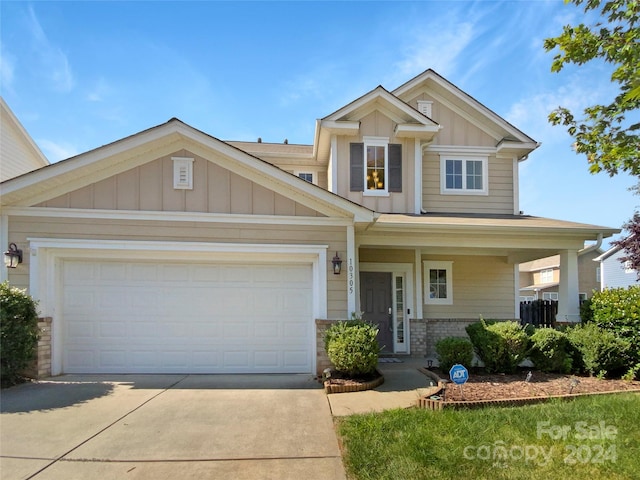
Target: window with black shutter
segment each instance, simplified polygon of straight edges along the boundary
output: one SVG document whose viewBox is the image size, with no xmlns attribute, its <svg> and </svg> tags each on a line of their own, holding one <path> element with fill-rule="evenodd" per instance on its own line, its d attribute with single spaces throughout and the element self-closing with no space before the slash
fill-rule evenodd
<svg viewBox="0 0 640 480">
<path fill-rule="evenodd" d="M 350 191 L 356 191 L 363 192 L 367 195 L 386 195 L 390 192 L 402 192 L 402 144 L 388 144 L 388 138 L 374 137 L 364 137 L 364 143 L 350 143 Z"/>
</svg>

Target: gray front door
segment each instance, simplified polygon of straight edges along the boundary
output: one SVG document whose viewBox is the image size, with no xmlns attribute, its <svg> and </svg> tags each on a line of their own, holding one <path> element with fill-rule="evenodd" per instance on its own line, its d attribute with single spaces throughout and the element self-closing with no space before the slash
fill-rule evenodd
<svg viewBox="0 0 640 480">
<path fill-rule="evenodd" d="M 393 353 L 393 324 L 392 301 L 392 274 L 383 272 L 360 272 L 361 296 L 361 309 L 363 312 L 363 320 L 373 323 L 379 327 L 378 339 L 382 352 Z"/>
</svg>

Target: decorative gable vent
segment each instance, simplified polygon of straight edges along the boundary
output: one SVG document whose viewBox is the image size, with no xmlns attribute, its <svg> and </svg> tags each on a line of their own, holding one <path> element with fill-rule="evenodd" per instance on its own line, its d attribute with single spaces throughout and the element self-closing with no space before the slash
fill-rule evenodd
<svg viewBox="0 0 640 480">
<path fill-rule="evenodd" d="M 174 189 L 193 189 L 193 158 L 185 157 L 172 157 L 173 165 L 173 179 Z"/>
<path fill-rule="evenodd" d="M 433 102 L 431 101 L 425 101 L 419 100 L 418 103 L 418 110 L 424 115 L 430 118 L 431 118 L 432 112 L 432 106 Z"/>
</svg>

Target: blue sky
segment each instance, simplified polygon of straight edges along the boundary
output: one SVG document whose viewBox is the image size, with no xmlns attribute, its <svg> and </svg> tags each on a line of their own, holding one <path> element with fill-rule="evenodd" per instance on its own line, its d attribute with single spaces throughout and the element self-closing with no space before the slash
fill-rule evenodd
<svg viewBox="0 0 640 480">
<path fill-rule="evenodd" d="M 586 159 L 572 152 L 571 140 L 562 127 L 552 127 L 545 118 L 559 104 L 576 110 L 597 101 L 607 101 L 615 94 L 606 65 L 595 64 L 551 74 L 552 54 L 543 52 L 543 39 L 560 33 L 562 25 L 586 19 L 581 10 L 561 1 L 333 2 L 153 2 L 55 2 L 0 2 L 0 87 L 2 96 L 50 161 L 58 161 L 176 118 L 223 140 L 269 141 L 312 144 L 315 122 L 379 85 L 391 90 L 430 67 L 542 144 L 520 167 L 520 208 L 527 214 L 620 228 L 640 202 L 627 188 L 637 183 L 630 176 L 589 175 Z"/>
</svg>

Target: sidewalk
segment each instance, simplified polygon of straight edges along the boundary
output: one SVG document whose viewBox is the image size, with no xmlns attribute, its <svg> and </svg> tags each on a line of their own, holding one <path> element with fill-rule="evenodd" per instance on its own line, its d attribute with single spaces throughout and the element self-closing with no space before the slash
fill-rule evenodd
<svg viewBox="0 0 640 480">
<path fill-rule="evenodd" d="M 327 394 L 333 417 L 373 412 L 378 412 L 391 409 L 414 407 L 418 398 L 423 395 L 427 395 L 434 391 L 434 381 L 417 369 L 426 367 L 427 362 L 424 358 L 399 357 L 397 363 L 379 363 L 378 368 L 385 378 L 385 382 L 377 389 L 360 392 Z"/>
</svg>

